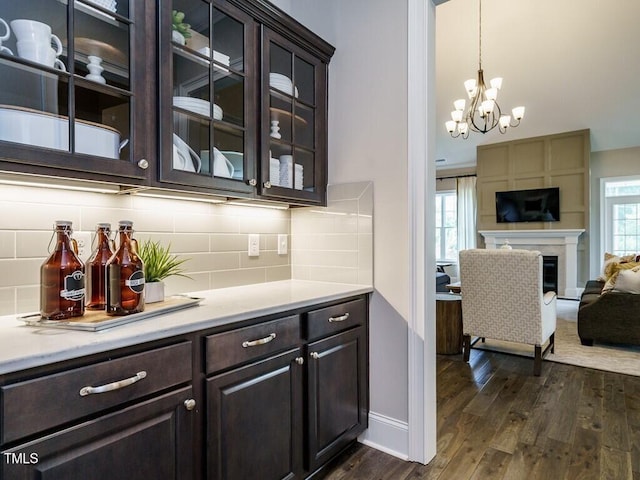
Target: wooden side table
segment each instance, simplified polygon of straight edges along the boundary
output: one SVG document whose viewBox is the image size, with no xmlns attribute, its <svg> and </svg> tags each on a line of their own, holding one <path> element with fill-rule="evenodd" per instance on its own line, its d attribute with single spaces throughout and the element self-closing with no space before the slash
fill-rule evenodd
<svg viewBox="0 0 640 480">
<path fill-rule="evenodd" d="M 462 319 L 461 298 L 458 294 L 436 294 L 436 354 L 457 354 L 462 353 L 463 331 Z"/>
</svg>

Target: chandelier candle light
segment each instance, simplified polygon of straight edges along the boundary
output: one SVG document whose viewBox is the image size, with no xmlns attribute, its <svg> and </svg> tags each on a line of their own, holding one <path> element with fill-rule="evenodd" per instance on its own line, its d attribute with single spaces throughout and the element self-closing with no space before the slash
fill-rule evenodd
<svg viewBox="0 0 640 480">
<path fill-rule="evenodd" d="M 455 110 L 451 112 L 452 120 L 445 122 L 447 130 L 454 139 L 461 135 L 464 139 L 468 138 L 470 130 L 484 134 L 497 127 L 500 132 L 504 134 L 508 127 L 517 127 L 524 115 L 525 107 L 519 106 L 512 109 L 513 116 L 515 123 L 511 124 L 511 115 L 503 115 L 497 101 L 498 92 L 502 86 L 502 77 L 497 77 L 490 80 L 490 88 L 485 84 L 483 75 L 481 54 L 482 46 L 482 33 L 481 20 L 482 10 L 481 6 L 482 0 L 479 0 L 479 67 L 476 79 L 465 80 L 464 84 L 470 103 L 465 113 L 466 99 L 459 99 L 454 102 Z"/>
</svg>

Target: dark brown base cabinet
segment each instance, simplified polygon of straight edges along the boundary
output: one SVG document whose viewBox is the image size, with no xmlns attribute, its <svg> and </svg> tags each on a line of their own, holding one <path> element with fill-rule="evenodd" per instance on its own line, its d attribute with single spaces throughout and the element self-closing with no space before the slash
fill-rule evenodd
<svg viewBox="0 0 640 480">
<path fill-rule="evenodd" d="M 20 372 L 0 376 L 0 480 L 150 479 L 267 480 L 300 479 L 315 476 L 368 426 L 368 297 L 364 295 L 262 318 L 206 330 Z"/>
</svg>

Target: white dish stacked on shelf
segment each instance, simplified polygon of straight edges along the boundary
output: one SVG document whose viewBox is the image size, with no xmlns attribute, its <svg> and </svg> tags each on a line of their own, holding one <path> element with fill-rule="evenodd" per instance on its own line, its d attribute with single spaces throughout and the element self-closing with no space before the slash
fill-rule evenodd
<svg viewBox="0 0 640 480">
<path fill-rule="evenodd" d="M 302 190 L 303 188 L 303 165 L 299 164 L 296 163 L 294 167 L 295 168 L 294 183 L 295 183 L 294 188 L 298 190 Z"/>
<path fill-rule="evenodd" d="M 283 155 L 279 157 L 280 166 L 279 167 L 279 185 L 288 188 L 292 188 L 293 184 L 293 155 Z"/>
<path fill-rule="evenodd" d="M 175 96 L 173 99 L 173 105 L 177 107 L 197 113 L 204 116 L 210 116 L 210 102 L 208 101 L 196 98 L 179 96 Z M 223 116 L 223 110 L 218 105 L 214 104 L 213 118 L 216 120 L 222 120 Z"/>
<path fill-rule="evenodd" d="M 116 0 L 89 0 L 89 3 L 102 7 L 115 13 L 117 8 L 117 4 Z"/>
<path fill-rule="evenodd" d="M 274 186 L 280 186 L 280 161 L 275 158 L 270 158 L 270 183 Z"/>
<path fill-rule="evenodd" d="M 270 87 L 278 90 L 286 94 L 294 96 L 294 89 L 292 81 L 289 77 L 278 73 L 269 73 L 269 81 Z M 298 97 L 298 90 L 296 86 L 295 91 L 295 97 Z"/>
</svg>

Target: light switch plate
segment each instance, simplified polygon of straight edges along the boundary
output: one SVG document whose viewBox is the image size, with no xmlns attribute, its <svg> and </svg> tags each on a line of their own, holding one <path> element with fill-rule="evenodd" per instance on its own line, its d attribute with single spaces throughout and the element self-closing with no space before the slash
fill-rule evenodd
<svg viewBox="0 0 640 480">
<path fill-rule="evenodd" d="M 255 257 L 259 256 L 259 243 L 260 239 L 259 238 L 259 234 L 249 234 L 248 237 L 248 256 L 251 257 Z"/>
<path fill-rule="evenodd" d="M 82 261 L 86 263 L 89 258 L 91 254 L 91 232 L 75 231 L 77 232 L 73 232 L 72 236 L 76 241 L 78 245 L 78 255 Z"/>
<path fill-rule="evenodd" d="M 278 255 L 286 255 L 288 250 L 288 236 L 285 234 L 279 234 L 278 237 Z"/>
</svg>

